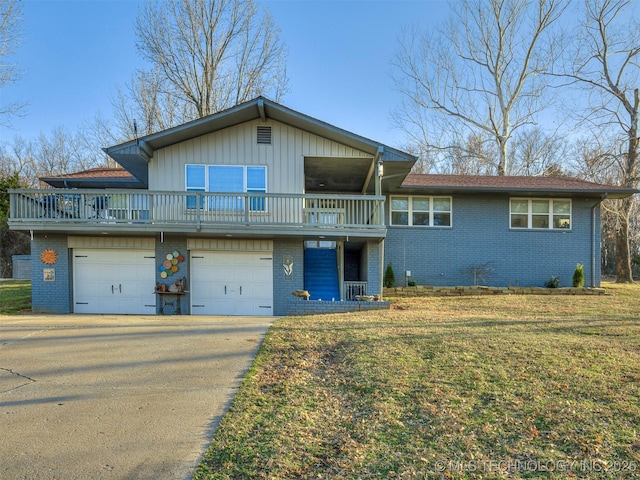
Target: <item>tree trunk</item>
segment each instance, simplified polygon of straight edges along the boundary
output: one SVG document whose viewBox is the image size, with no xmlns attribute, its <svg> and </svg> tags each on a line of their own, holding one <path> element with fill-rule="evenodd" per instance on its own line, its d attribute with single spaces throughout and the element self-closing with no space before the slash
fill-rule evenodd
<svg viewBox="0 0 640 480">
<path fill-rule="evenodd" d="M 507 173 L 507 155 L 508 151 L 507 150 L 508 146 L 506 137 L 500 137 L 499 142 L 500 155 L 499 162 L 497 170 L 497 174 L 500 176 L 505 176 Z"/>
<path fill-rule="evenodd" d="M 621 209 L 618 228 L 616 232 L 616 266 L 617 274 L 616 283 L 633 283 L 629 243 L 629 211 L 631 207 L 631 200 L 628 198 L 620 201 L 623 202 Z"/>
<path fill-rule="evenodd" d="M 632 196 L 621 200 L 621 207 L 619 215 L 619 224 L 616 232 L 617 268 L 617 276 L 616 283 L 633 283 L 629 238 L 629 220 L 632 207 Z M 640 107 L 639 89 L 634 89 L 633 105 L 630 105 L 630 127 L 628 131 L 628 149 L 623 181 L 623 186 L 629 188 L 636 188 L 637 180 L 637 165 L 638 133 L 638 118 Z"/>
</svg>

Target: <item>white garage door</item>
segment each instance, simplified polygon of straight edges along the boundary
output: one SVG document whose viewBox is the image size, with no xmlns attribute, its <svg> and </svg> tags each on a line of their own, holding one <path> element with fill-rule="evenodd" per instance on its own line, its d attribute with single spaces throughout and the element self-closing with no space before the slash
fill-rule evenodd
<svg viewBox="0 0 640 480">
<path fill-rule="evenodd" d="M 74 312 L 79 313 L 122 314 L 156 314 L 156 299 L 153 293 L 155 282 L 155 254 L 153 250 L 95 249 L 73 249 L 74 298 Z"/>
<path fill-rule="evenodd" d="M 235 252 L 191 251 L 191 314 L 222 315 L 228 315 L 269 316 L 273 314 L 273 262 L 271 252 Z"/>
</svg>

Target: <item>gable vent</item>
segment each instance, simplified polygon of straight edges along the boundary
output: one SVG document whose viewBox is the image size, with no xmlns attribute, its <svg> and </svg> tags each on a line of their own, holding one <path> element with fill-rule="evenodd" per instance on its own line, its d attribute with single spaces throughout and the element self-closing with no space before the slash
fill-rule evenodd
<svg viewBox="0 0 640 480">
<path fill-rule="evenodd" d="M 257 126 L 257 144 L 270 145 L 272 144 L 272 126 Z"/>
</svg>

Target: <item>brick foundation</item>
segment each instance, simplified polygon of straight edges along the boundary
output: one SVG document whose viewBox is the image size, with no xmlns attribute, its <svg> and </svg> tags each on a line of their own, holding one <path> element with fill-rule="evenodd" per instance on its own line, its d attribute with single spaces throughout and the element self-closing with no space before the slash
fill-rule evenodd
<svg viewBox="0 0 640 480">
<path fill-rule="evenodd" d="M 287 313 L 290 315 L 303 315 L 318 314 L 341 313 L 364 311 L 390 309 L 390 302 L 382 301 L 338 301 L 306 300 L 300 299 L 290 301 L 287 306 Z"/>
<path fill-rule="evenodd" d="M 485 295 L 507 295 L 511 294 L 524 295 L 605 295 L 607 291 L 603 288 L 589 288 L 585 287 L 555 288 L 529 287 L 505 287 L 471 286 L 441 287 L 433 286 L 416 286 L 414 287 L 403 287 L 385 288 L 383 292 L 383 297 L 412 297 L 425 296 L 429 297 L 442 296 L 462 296 Z"/>
</svg>

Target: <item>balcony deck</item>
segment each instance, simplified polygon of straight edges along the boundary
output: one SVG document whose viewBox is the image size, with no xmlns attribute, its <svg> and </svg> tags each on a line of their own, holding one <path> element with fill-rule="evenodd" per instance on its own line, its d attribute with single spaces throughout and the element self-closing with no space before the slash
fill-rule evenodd
<svg viewBox="0 0 640 480">
<path fill-rule="evenodd" d="M 22 189 L 10 190 L 10 212 L 9 225 L 12 230 L 60 232 L 83 232 L 137 234 L 160 232 L 263 236 L 312 236 L 339 237 L 345 235 L 370 238 L 385 238 L 384 212 L 384 196 L 250 193 L 160 192 L 137 190 Z"/>
</svg>

